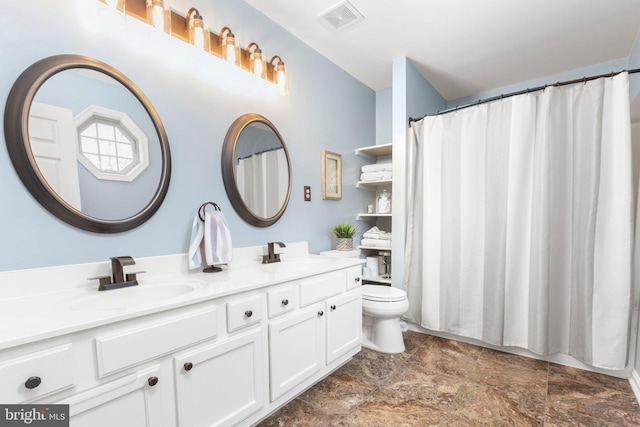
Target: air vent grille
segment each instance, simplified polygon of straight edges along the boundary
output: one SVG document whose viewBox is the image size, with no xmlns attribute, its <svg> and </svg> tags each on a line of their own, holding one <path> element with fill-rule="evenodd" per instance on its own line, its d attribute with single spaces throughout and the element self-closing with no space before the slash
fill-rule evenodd
<svg viewBox="0 0 640 427">
<path fill-rule="evenodd" d="M 343 30 L 363 20 L 364 18 L 350 2 L 346 1 L 340 3 L 328 10 L 320 14 L 319 17 L 332 28 L 337 31 Z"/>
</svg>

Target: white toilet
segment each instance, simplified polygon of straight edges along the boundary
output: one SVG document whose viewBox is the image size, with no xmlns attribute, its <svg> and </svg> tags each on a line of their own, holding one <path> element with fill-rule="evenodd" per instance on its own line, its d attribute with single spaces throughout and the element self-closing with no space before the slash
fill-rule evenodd
<svg viewBox="0 0 640 427">
<path fill-rule="evenodd" d="M 401 353 L 405 350 L 400 321 L 400 317 L 408 311 L 409 303 L 405 291 L 390 286 L 378 285 L 363 285 L 362 289 L 363 301 L 363 347 L 384 353 Z"/>
</svg>

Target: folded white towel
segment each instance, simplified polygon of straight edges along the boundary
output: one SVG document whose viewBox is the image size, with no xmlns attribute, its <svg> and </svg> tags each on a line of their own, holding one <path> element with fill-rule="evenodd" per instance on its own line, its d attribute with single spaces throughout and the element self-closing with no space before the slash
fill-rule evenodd
<svg viewBox="0 0 640 427">
<path fill-rule="evenodd" d="M 379 172 L 372 172 L 362 173 L 360 179 L 362 181 L 375 181 L 392 179 L 392 172 L 390 171 L 381 171 Z"/>
<path fill-rule="evenodd" d="M 363 238 L 360 243 L 361 246 L 371 247 L 382 248 L 391 248 L 392 244 L 392 240 L 374 239 L 369 239 Z"/>
<path fill-rule="evenodd" d="M 362 237 L 365 239 L 374 239 L 391 240 L 392 236 L 390 232 L 383 231 L 381 230 L 376 226 L 375 226 L 370 229 L 365 232 L 364 232 Z"/>
<path fill-rule="evenodd" d="M 392 163 L 378 163 L 374 164 L 366 165 L 362 166 L 361 171 L 364 173 L 375 172 L 388 171 L 392 171 Z"/>
<path fill-rule="evenodd" d="M 228 264 L 232 259 L 232 245 L 230 232 L 225 222 L 224 215 L 219 211 L 215 211 L 211 213 L 205 213 L 204 234 L 204 243 L 206 263 L 210 265 Z"/>
</svg>

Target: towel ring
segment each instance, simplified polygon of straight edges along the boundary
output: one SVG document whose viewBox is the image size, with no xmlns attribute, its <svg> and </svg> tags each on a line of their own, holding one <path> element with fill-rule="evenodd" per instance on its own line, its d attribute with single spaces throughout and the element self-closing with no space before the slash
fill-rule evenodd
<svg viewBox="0 0 640 427">
<path fill-rule="evenodd" d="M 214 207 L 215 211 L 221 211 L 220 207 L 215 203 L 213 202 L 206 202 L 200 206 L 198 213 L 199 217 L 202 221 L 206 221 L 204 215 L 207 205 L 211 205 Z"/>
</svg>

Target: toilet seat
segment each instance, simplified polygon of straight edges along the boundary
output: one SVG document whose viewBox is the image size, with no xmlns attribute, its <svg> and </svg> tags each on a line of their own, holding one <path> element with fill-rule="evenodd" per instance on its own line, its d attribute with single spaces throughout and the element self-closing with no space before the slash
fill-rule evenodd
<svg viewBox="0 0 640 427">
<path fill-rule="evenodd" d="M 397 302 L 405 300 L 407 296 L 405 291 L 390 286 L 376 285 L 363 285 L 362 290 L 363 300 L 386 302 Z"/>
</svg>

